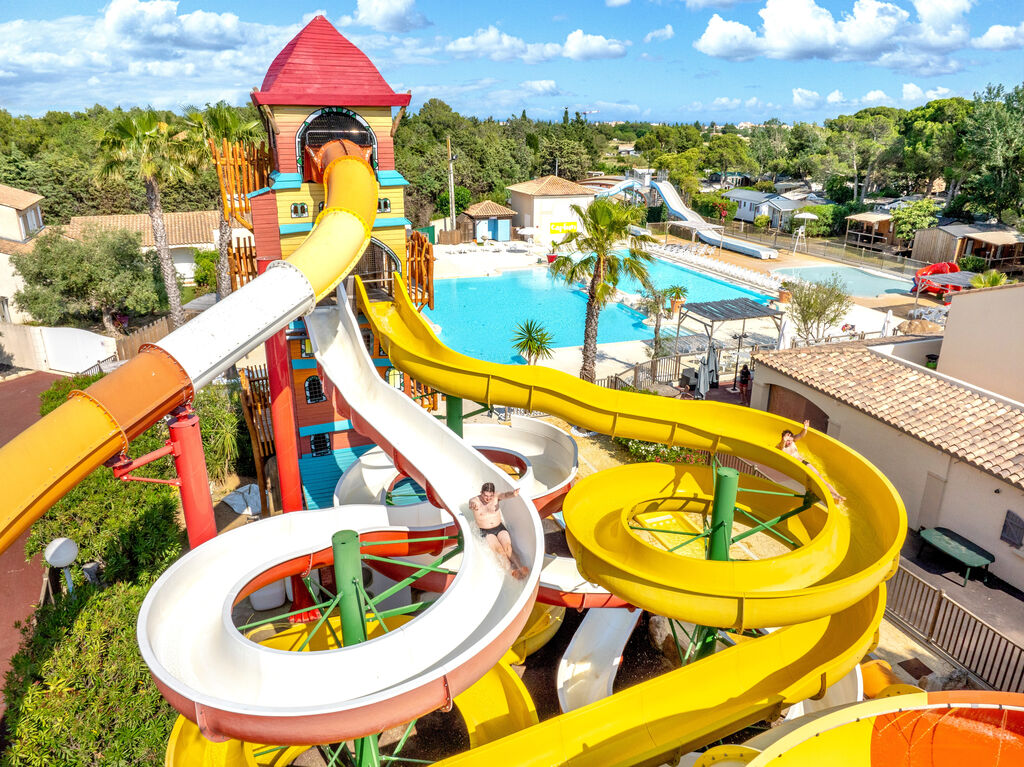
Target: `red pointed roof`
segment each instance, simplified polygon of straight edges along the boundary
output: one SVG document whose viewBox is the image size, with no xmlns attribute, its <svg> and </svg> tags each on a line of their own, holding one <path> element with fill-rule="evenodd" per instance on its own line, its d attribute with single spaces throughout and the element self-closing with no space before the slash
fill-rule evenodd
<svg viewBox="0 0 1024 767">
<path fill-rule="evenodd" d="M 280 105 L 345 106 L 407 106 L 411 95 L 395 93 L 365 54 L 338 32 L 324 16 L 316 16 L 289 42 L 273 61 L 266 75 L 261 89 L 253 92 L 253 99 L 257 104 Z"/>
</svg>

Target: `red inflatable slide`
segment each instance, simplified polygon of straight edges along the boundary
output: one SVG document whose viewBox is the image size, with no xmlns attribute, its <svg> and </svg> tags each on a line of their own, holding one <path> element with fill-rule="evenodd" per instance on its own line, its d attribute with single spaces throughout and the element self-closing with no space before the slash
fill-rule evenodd
<svg viewBox="0 0 1024 767">
<path fill-rule="evenodd" d="M 941 297 L 945 293 L 957 292 L 961 290 L 961 286 L 944 285 L 941 279 L 931 280 L 928 276 L 937 276 L 961 271 L 955 262 L 941 262 L 924 267 L 915 273 L 913 290 L 916 294 L 919 288 L 922 293 L 931 293 Z"/>
</svg>

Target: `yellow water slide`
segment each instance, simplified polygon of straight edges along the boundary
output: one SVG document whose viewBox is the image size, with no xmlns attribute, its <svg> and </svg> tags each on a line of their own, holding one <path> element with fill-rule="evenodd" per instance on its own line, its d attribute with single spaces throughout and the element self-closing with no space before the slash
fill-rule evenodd
<svg viewBox="0 0 1024 767">
<path fill-rule="evenodd" d="M 782 429 L 794 428 L 793 422 L 769 413 L 717 403 L 674 400 L 601 388 L 549 368 L 492 364 L 467 357 L 443 346 L 412 305 L 401 281 L 396 279 L 395 302 L 371 302 L 359 284 L 359 302 L 395 366 L 417 380 L 453 396 L 550 413 L 589 430 L 747 458 L 798 480 L 821 501 L 764 532 L 790 544 L 786 554 L 758 561 L 708 561 L 669 553 L 632 528 L 656 512 L 706 508 L 713 491 L 710 467 L 645 463 L 602 472 L 582 480 L 566 498 L 565 515 L 569 544 L 585 576 L 632 603 L 656 613 L 692 623 L 738 629 L 783 627 L 755 640 L 742 642 L 713 656 L 453 758 L 444 764 L 595 765 L 659 764 L 777 712 L 786 706 L 819 694 L 850 671 L 874 645 L 884 610 L 884 582 L 895 570 L 906 531 L 905 508 L 891 483 L 861 455 L 826 435 L 812 431 L 801 441 L 801 450 L 848 499 L 837 506 L 819 477 L 808 466 L 776 449 Z M 743 474 L 736 505 L 760 523 L 768 523 L 800 504 L 782 485 Z"/>
<path fill-rule="evenodd" d="M 3 504 L 0 508 L 0 552 L 6 549 L 54 503 L 92 471 L 128 448 L 128 443 L 174 409 L 192 400 L 196 389 L 295 318 L 309 311 L 343 279 L 359 260 L 369 240 L 377 207 L 378 186 L 375 174 L 356 145 L 339 140 L 324 147 L 326 204 L 310 236 L 290 257 L 222 301 L 158 343 L 144 346 L 139 356 L 84 390 L 73 392 L 68 401 L 0 448 L 0 485 L 3 489 Z"/>
</svg>

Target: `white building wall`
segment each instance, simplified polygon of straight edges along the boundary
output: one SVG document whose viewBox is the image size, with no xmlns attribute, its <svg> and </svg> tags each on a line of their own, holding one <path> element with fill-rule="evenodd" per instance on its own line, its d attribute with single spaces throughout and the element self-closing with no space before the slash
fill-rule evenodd
<svg viewBox="0 0 1024 767">
<path fill-rule="evenodd" d="M 510 191 L 510 207 L 517 211 L 512 223 L 514 227 L 534 227 L 538 230 L 534 238 L 535 242 L 551 245 L 560 241 L 571 228 L 580 226 L 580 220 L 570 208 L 574 204 L 586 209 L 594 199 L 592 195 L 537 197 L 518 192 Z"/>
<path fill-rule="evenodd" d="M 16 241 L 21 241 L 25 238 L 21 230 L 18 212 L 12 207 L 0 205 L 0 238 L 10 239 Z"/>
<path fill-rule="evenodd" d="M 1024 403 L 1024 355 L 1020 338 L 1024 331 L 1024 285 L 958 293 L 952 300 L 943 336 L 937 371 Z"/>
<path fill-rule="evenodd" d="M 757 370 L 750 406 L 767 411 L 769 384 L 782 386 L 801 395 L 825 412 L 829 418 L 828 434 L 865 456 L 890 480 L 904 501 L 910 529 L 943 526 L 960 533 L 992 553 L 996 557 L 990 571 L 1014 586 L 1024 589 L 1024 550 L 1018 550 L 999 540 L 1007 509 L 1024 517 L 1024 490 L 958 460 L 934 447 L 761 364 Z"/>
<path fill-rule="evenodd" d="M 24 283 L 22 279 L 15 271 L 9 255 L 0 253 L 0 299 L 6 298 L 11 322 L 19 324 L 33 320 L 30 315 L 16 308 L 13 295 L 24 287 Z"/>
</svg>

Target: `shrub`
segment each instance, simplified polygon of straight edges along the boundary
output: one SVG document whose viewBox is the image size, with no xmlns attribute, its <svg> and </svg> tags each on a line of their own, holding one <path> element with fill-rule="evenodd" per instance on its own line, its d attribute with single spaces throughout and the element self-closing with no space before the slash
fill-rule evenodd
<svg viewBox="0 0 1024 767">
<path fill-rule="evenodd" d="M 733 220 L 738 209 L 738 202 L 722 197 L 720 193 L 700 193 L 693 196 L 692 201 L 693 210 L 715 222 L 721 221 L 723 209 L 726 213 L 725 220 Z"/>
<path fill-rule="evenodd" d="M 755 217 L 753 224 L 756 228 L 764 230 L 768 228 L 770 224 L 771 220 L 770 216 L 766 214 L 762 214 Z"/>
<path fill-rule="evenodd" d="M 83 584 L 71 597 L 58 597 L 57 602 L 37 609 L 34 625 L 22 626 L 23 643 L 6 677 L 4 697 L 8 705 L 5 717 L 8 748 L 2 759 L 3 766 L 45 765 L 49 767 L 114 766 L 163 764 L 167 741 L 177 714 L 161 697 L 137 648 L 135 630 L 138 611 L 149 586 L 149 582 L 120 583 L 101 591 Z"/>
<path fill-rule="evenodd" d="M 96 381 L 103 377 L 103 372 L 92 375 L 79 375 L 69 378 L 63 378 L 56 381 L 46 390 L 40 394 L 40 407 L 39 412 L 40 416 L 44 416 L 65 402 L 72 390 L 83 390 Z"/>
<path fill-rule="evenodd" d="M 218 251 L 193 249 L 195 265 L 194 276 L 194 281 L 197 287 L 205 290 L 196 291 L 198 295 L 216 289 L 216 274 L 219 255 Z"/>
<path fill-rule="evenodd" d="M 956 262 L 961 271 L 980 272 L 984 271 L 986 264 L 985 259 L 972 255 L 968 255 L 960 258 Z"/>
<path fill-rule="evenodd" d="M 615 441 L 626 449 L 630 456 L 639 462 L 654 462 L 700 464 L 704 463 L 704 457 L 699 453 L 689 448 L 668 445 L 640 440 L 617 437 Z"/>
<path fill-rule="evenodd" d="M 824 185 L 824 190 L 827 197 L 831 200 L 838 204 L 844 204 L 853 200 L 854 192 L 844 176 L 831 176 L 826 181 Z"/>
<path fill-rule="evenodd" d="M 767 180 L 760 180 L 755 183 L 754 188 L 757 191 L 768 193 L 776 193 L 775 183 Z"/>
<path fill-rule="evenodd" d="M 839 322 L 846 314 L 852 303 L 846 284 L 836 273 L 825 281 L 808 283 L 800 282 L 790 284 L 787 288 L 791 293 L 791 315 L 797 335 L 803 340 L 815 343 L 822 341 L 829 328 Z"/>
<path fill-rule="evenodd" d="M 251 476 L 255 472 L 251 443 L 242 412 L 239 385 L 235 383 L 223 384 L 210 384 L 197 394 L 193 406 L 199 418 L 208 473 L 211 480 L 221 484 L 232 471 Z"/>
</svg>

